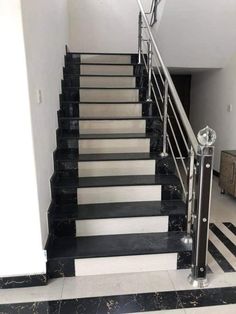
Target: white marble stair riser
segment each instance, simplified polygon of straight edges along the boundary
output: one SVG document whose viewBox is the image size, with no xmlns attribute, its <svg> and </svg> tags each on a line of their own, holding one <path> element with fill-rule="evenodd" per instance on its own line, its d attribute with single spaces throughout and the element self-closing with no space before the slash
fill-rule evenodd
<svg viewBox="0 0 236 314">
<path fill-rule="evenodd" d="M 101 65 L 95 65 L 83 64 L 81 65 L 80 66 L 80 74 L 83 75 L 128 75 L 132 76 L 134 72 L 134 69 L 132 65 L 119 66 L 117 65 L 105 65 L 99 64 Z"/>
<path fill-rule="evenodd" d="M 81 89 L 80 87 L 80 101 L 83 102 L 134 102 L 138 102 L 139 100 L 139 90 L 137 89 L 95 89 L 97 88 L 91 89 Z"/>
<path fill-rule="evenodd" d="M 80 154 L 96 154 L 113 153 L 145 153 L 150 152 L 150 139 L 148 138 L 142 139 L 138 139 L 132 138 L 134 139 L 93 139 L 79 140 L 79 150 Z"/>
<path fill-rule="evenodd" d="M 168 223 L 169 221 L 168 216 L 161 216 L 157 217 L 138 217 L 122 218 L 102 219 L 98 219 L 80 220 L 76 221 L 76 237 L 85 236 L 93 236 L 106 235 L 125 234 L 145 233 L 149 233 L 168 232 Z"/>
<path fill-rule="evenodd" d="M 86 104 L 80 103 L 79 105 L 80 117 L 83 118 L 91 118 L 98 117 L 96 118 L 105 117 L 142 117 L 142 104 L 140 103 L 131 104 L 131 103 L 114 104 L 110 103 L 106 104 Z"/>
<path fill-rule="evenodd" d="M 90 177 L 109 176 L 113 176 L 136 175 L 155 175 L 155 168 L 156 160 L 124 160 L 122 161 L 101 161 L 79 162 L 78 165 L 78 173 L 79 177 Z"/>
<path fill-rule="evenodd" d="M 75 259 L 75 272 L 76 276 L 82 276 L 107 274 L 130 273 L 135 273 L 148 271 L 148 272 L 152 271 L 173 270 L 177 269 L 177 253 L 165 253 L 161 254 L 140 255 L 128 256 L 106 257 L 99 258 L 95 258 Z"/>
<path fill-rule="evenodd" d="M 146 129 L 146 120 L 140 120 L 94 120 L 80 121 L 79 126 L 80 135 L 81 134 L 112 134 L 139 133 L 145 133 Z"/>
<path fill-rule="evenodd" d="M 80 79 L 80 87 L 84 87 L 111 88 L 135 88 L 136 86 L 136 78 L 134 77 L 125 77 L 119 76 L 121 77 L 113 76 L 115 77 L 109 76 L 81 76 Z"/>
<path fill-rule="evenodd" d="M 102 63 L 121 64 L 130 64 L 131 62 L 131 56 L 129 55 L 125 55 L 113 54 L 115 55 L 109 54 L 81 54 L 80 59 L 81 63 Z"/>
<path fill-rule="evenodd" d="M 147 201 L 160 201 L 161 197 L 162 187 L 158 185 L 152 186 L 144 185 L 146 186 L 123 186 L 101 187 L 77 188 L 77 194 L 78 204 L 94 204 L 107 203 L 124 202 Z"/>
</svg>

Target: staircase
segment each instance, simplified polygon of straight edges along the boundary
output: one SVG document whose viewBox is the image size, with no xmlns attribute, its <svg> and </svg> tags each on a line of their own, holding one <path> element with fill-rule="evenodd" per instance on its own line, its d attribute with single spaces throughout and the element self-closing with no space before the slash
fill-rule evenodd
<svg viewBox="0 0 236 314">
<path fill-rule="evenodd" d="M 65 58 L 64 77 L 58 115 L 57 148 L 54 154 L 55 171 L 51 180 L 52 202 L 49 211 L 49 225 L 50 233 L 47 245 L 48 263 L 48 277 L 53 278 L 57 277 L 156 271 L 191 267 L 191 245 L 182 242 L 186 227 L 186 205 L 182 200 L 182 195 L 179 179 L 176 175 L 175 165 L 171 156 L 160 157 L 162 142 L 162 121 L 154 104 L 146 101 L 147 83 L 147 73 L 143 64 L 138 64 L 138 54 L 90 54 L 68 53 Z"/>
</svg>

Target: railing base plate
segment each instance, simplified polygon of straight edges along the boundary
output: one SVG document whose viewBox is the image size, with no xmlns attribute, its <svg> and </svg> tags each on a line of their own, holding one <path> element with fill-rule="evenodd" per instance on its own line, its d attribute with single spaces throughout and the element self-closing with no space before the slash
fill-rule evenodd
<svg viewBox="0 0 236 314">
<path fill-rule="evenodd" d="M 208 282 L 207 278 L 193 278 L 191 273 L 188 277 L 188 280 L 191 285 L 195 288 L 203 288 L 207 287 L 209 283 Z"/>
<path fill-rule="evenodd" d="M 181 240 L 183 243 L 188 244 L 192 244 L 193 240 L 191 236 L 189 235 L 185 235 Z"/>
</svg>

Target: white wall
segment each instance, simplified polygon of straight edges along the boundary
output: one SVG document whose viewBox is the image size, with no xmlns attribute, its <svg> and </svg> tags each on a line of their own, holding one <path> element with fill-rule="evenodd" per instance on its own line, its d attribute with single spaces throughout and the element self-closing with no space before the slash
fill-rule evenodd
<svg viewBox="0 0 236 314">
<path fill-rule="evenodd" d="M 50 188 L 50 178 L 53 172 L 53 151 L 56 147 L 57 112 L 59 105 L 60 81 L 62 77 L 62 72 L 65 50 L 65 44 L 67 43 L 68 27 L 68 21 L 67 0 L 42 0 L 38 1 L 26 0 L 22 0 L 22 9 L 27 65 L 29 82 L 30 102 L 34 144 L 36 165 L 39 204 L 42 238 L 42 243 L 45 245 L 48 233 L 47 212 L 51 199 Z M 42 92 L 42 103 L 38 105 L 36 93 L 39 88 Z"/>
<path fill-rule="evenodd" d="M 207 125 L 211 127 L 217 132 L 217 136 L 215 156 L 215 170 L 219 171 L 220 163 L 220 156 L 221 150 L 232 149 L 236 149 L 236 72 L 236 54 L 234 57 L 224 69 L 204 72 L 205 73 L 194 74 L 192 78 L 191 105 L 191 112 L 190 116 L 192 124 L 196 133 L 203 127 Z M 229 104 L 233 104 L 233 111 L 228 113 L 227 108 Z"/>
<path fill-rule="evenodd" d="M 234 0 L 172 0 L 167 0 L 159 29 L 156 38 L 165 63 L 170 67 L 190 68 L 220 68 L 226 65 L 236 50 L 236 1 Z"/>
<path fill-rule="evenodd" d="M 1 168 L 0 181 L 1 208 L 0 211 L 0 250 L 1 254 L 0 263 L 0 277 L 8 276 L 45 273 L 45 259 L 41 241 L 40 223 L 35 168 L 30 111 L 24 43 L 20 0 L 0 0 L 0 36 L 1 40 L 0 55 L 0 64 L 1 74 L 0 78 L 1 94 L 1 112 L 0 135 L 1 148 L 0 161 Z"/>
<path fill-rule="evenodd" d="M 138 22 L 138 14 L 139 10 L 136 0 L 69 0 L 70 32 L 70 37 L 69 44 L 71 51 L 88 52 L 110 52 L 137 53 Z M 145 9 L 149 9 L 152 0 L 142 0 Z M 162 0 L 164 4 L 166 0 Z"/>
</svg>

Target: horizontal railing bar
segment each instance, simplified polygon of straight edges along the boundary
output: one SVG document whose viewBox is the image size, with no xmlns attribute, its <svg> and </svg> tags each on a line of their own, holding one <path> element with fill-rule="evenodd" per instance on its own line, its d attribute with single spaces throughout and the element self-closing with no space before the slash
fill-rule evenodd
<svg viewBox="0 0 236 314">
<path fill-rule="evenodd" d="M 151 40 L 156 54 L 166 79 L 169 85 L 169 88 L 177 107 L 179 113 L 183 124 L 186 131 L 189 139 L 191 143 L 196 154 L 197 154 L 198 143 L 195 135 L 193 131 L 182 104 L 171 77 L 169 72 L 163 61 L 159 51 L 156 44 L 154 37 L 151 30 L 146 16 L 140 0 L 136 0 L 138 4 L 149 34 Z"/>
</svg>

